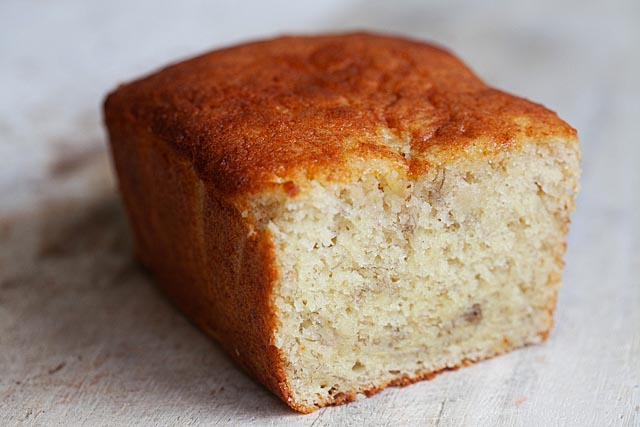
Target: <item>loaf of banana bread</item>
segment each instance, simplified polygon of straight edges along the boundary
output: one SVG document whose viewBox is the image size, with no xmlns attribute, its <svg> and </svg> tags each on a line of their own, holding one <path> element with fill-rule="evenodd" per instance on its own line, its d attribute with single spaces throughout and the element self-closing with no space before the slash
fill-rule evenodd
<svg viewBox="0 0 640 427">
<path fill-rule="evenodd" d="M 119 186 L 134 234 L 137 256 L 180 310 L 219 342 L 243 369 L 300 413 L 353 400 L 359 392 L 369 395 L 389 385 L 404 385 L 450 369 L 544 340 L 550 331 L 563 262 L 567 229 L 579 172 L 579 147 L 576 131 L 545 107 L 491 88 L 449 52 L 425 43 L 398 37 L 359 33 L 339 35 L 284 37 L 217 50 L 177 64 L 118 88 L 107 97 L 104 111 Z"/>
</svg>

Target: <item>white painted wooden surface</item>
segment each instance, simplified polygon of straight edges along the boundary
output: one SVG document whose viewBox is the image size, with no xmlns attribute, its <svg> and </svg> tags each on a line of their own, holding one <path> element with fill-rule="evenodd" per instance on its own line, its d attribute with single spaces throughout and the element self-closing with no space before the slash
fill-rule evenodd
<svg viewBox="0 0 640 427">
<path fill-rule="evenodd" d="M 640 2 L 547 2 L 526 6 L 513 1 L 456 3 L 346 1 L 253 3 L 182 2 L 174 9 L 155 1 L 65 1 L 3 0 L 0 9 L 0 426 L 34 426 L 377 425 L 595 425 L 640 425 L 640 11 Z M 110 176 L 99 112 L 102 96 L 117 83 L 175 59 L 233 41 L 287 31 L 314 31 L 359 27 L 393 30 L 435 40 L 453 49 L 491 83 L 549 105 L 580 130 L 584 152 L 582 187 L 570 234 L 566 269 L 553 332 L 546 344 L 521 350 L 402 389 L 394 388 L 346 406 L 325 409 L 306 416 L 296 414 L 237 370 L 216 344 L 195 329 L 157 292 L 148 279 L 131 261 L 129 234 Z"/>
</svg>

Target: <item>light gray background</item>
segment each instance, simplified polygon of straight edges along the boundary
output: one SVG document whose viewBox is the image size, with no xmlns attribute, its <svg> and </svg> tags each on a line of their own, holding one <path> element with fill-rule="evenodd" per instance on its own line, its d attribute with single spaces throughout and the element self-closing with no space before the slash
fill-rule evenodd
<svg viewBox="0 0 640 427">
<path fill-rule="evenodd" d="M 103 425 L 107 426 L 264 425 L 640 425 L 640 131 L 640 1 L 618 2 L 449 2 L 389 1 L 205 2 L 123 1 L 61 1 L 5 0 L 0 3 L 0 425 Z M 296 414 L 237 370 L 217 345 L 188 323 L 163 297 L 131 260 L 129 232 L 112 183 L 99 109 L 105 93 L 119 83 L 164 64 L 221 45 L 271 34 L 364 28 L 399 32 L 435 41 L 452 49 L 491 84 L 548 105 L 579 130 L 584 152 L 582 186 L 572 224 L 555 328 L 546 344 L 524 349 L 408 387 L 391 389 L 349 405 L 324 409 L 306 416 Z"/>
</svg>

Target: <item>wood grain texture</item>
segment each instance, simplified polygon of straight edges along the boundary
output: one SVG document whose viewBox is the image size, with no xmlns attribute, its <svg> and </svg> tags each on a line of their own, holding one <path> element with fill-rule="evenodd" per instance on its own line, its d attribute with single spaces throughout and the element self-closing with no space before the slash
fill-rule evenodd
<svg viewBox="0 0 640 427">
<path fill-rule="evenodd" d="M 4 83 L 0 106 L 0 426 L 59 426 L 360 425 L 532 425 L 640 425 L 640 167 L 640 109 L 639 2 L 537 2 L 535 7 L 503 1 L 489 5 L 459 2 L 435 5 L 422 2 L 378 3 L 325 1 L 309 6 L 264 6 L 262 2 L 232 5 L 186 3 L 175 11 L 152 1 L 68 2 L 5 1 L 0 4 L 0 78 Z M 170 60 L 232 41 L 286 31 L 341 29 L 355 26 L 391 30 L 438 41 L 451 48 L 491 84 L 546 104 L 578 129 L 583 145 L 583 178 L 572 225 L 555 326 L 547 342 L 404 388 L 394 388 L 345 406 L 323 409 L 307 416 L 296 414 L 236 368 L 218 346 L 184 319 L 156 289 L 143 271 L 132 262 L 129 231 L 111 178 L 99 116 L 99 100 L 118 82 Z"/>
</svg>

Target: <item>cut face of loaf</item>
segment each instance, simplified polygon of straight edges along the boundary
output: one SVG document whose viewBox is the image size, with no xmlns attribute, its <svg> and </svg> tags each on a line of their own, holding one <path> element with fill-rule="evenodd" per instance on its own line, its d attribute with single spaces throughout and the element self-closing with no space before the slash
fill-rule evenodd
<svg viewBox="0 0 640 427">
<path fill-rule="evenodd" d="M 332 36 L 289 37 L 237 46 L 200 56 L 119 88 L 105 102 L 105 117 L 119 185 L 135 237 L 137 256 L 180 309 L 221 344 L 240 366 L 296 410 L 303 412 L 355 399 L 358 393 L 371 394 L 389 385 L 402 385 L 547 338 L 560 282 L 566 234 L 578 178 L 579 147 L 575 131 L 546 108 L 488 87 L 451 54 L 429 45 L 401 38 L 362 34 Z"/>
<path fill-rule="evenodd" d="M 521 150 L 473 160 L 464 159 L 435 167 L 417 179 L 399 176 L 392 170 L 372 170 L 350 183 L 311 183 L 294 198 L 261 197 L 252 204 L 261 226 L 272 238 L 278 274 L 272 294 L 277 320 L 273 341 L 282 353 L 291 398 L 305 410 L 342 400 L 352 400 L 357 392 L 371 393 L 389 384 L 405 384 L 448 368 L 452 368 L 545 339 L 553 323 L 552 315 L 559 286 L 569 210 L 573 207 L 577 153 L 560 140 L 549 145 L 526 144 Z"/>
</svg>

